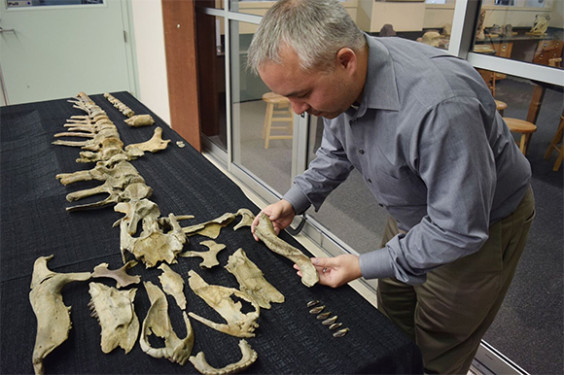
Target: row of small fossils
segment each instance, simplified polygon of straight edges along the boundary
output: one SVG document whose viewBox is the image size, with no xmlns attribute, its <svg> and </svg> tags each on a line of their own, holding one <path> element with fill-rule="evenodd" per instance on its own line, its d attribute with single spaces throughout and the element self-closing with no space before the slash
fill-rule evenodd
<svg viewBox="0 0 564 375">
<path fill-rule="evenodd" d="M 333 337 L 343 337 L 349 332 L 349 328 L 342 328 L 342 322 L 337 322 L 338 316 L 336 315 L 331 316 L 332 313 L 329 311 L 324 311 L 326 307 L 325 305 L 321 305 L 321 301 L 317 300 L 312 300 L 307 303 L 307 307 L 310 308 L 309 313 L 316 316 L 316 320 L 321 320 L 322 325 L 326 326 L 332 331 L 337 330 L 333 333 Z"/>
</svg>

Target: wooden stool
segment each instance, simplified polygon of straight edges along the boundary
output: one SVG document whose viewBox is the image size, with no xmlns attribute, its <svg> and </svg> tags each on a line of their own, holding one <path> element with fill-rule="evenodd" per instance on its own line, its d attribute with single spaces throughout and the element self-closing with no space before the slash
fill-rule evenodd
<svg viewBox="0 0 564 375">
<path fill-rule="evenodd" d="M 262 96 L 262 100 L 266 102 L 266 111 L 262 134 L 263 138 L 265 138 L 265 149 L 268 149 L 270 140 L 283 139 L 292 139 L 293 129 L 293 121 L 294 113 L 290 104 L 290 100 L 285 97 L 269 91 Z M 280 130 L 285 132 L 285 134 L 272 135 L 272 130 Z M 273 122 L 287 123 L 283 126 L 272 126 Z"/>
<path fill-rule="evenodd" d="M 555 150 L 559 153 L 553 167 L 553 171 L 558 171 L 563 160 L 564 156 L 564 115 L 561 115 L 560 120 L 559 126 L 555 135 L 544 156 L 545 160 L 549 158 L 553 150 Z"/>
<path fill-rule="evenodd" d="M 528 144 L 531 136 L 537 129 L 536 125 L 531 122 L 524 120 L 513 118 L 504 117 L 504 120 L 511 131 L 516 133 L 520 133 L 521 137 L 519 143 L 519 147 L 522 153 L 526 155 Z"/>
<path fill-rule="evenodd" d="M 504 111 L 507 107 L 507 104 L 504 102 L 499 100 L 495 100 L 497 112 L 498 111 L 503 117 Z"/>
</svg>

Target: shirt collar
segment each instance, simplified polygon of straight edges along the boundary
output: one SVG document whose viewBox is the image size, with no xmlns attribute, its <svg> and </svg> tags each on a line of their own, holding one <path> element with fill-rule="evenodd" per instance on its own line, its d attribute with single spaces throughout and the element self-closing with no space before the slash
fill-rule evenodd
<svg viewBox="0 0 564 375">
<path fill-rule="evenodd" d="M 367 74 L 360 105 L 357 111 L 353 107 L 346 112 L 356 112 L 354 117 L 358 118 L 363 116 L 368 108 L 372 109 L 393 110 L 398 111 L 400 107 L 398 91 L 395 79 L 395 73 L 393 61 L 387 48 L 375 38 L 366 35 L 367 44 L 369 49 Z"/>
</svg>

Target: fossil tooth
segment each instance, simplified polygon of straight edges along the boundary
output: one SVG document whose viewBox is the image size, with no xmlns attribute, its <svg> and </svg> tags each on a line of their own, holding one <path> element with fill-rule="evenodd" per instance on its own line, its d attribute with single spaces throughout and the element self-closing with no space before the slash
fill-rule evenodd
<svg viewBox="0 0 564 375">
<path fill-rule="evenodd" d="M 336 315 L 332 317 L 327 319 L 322 322 L 323 325 L 327 325 L 329 326 L 333 325 L 336 321 L 338 317 L 337 315 Z"/>
<path fill-rule="evenodd" d="M 310 314 L 318 314 L 325 309 L 325 305 L 321 306 L 315 307 L 310 310 L 309 311 Z"/>
<path fill-rule="evenodd" d="M 338 322 L 339 323 L 334 323 L 329 326 L 330 331 L 331 330 L 334 330 L 342 326 L 342 323 Z"/>
<path fill-rule="evenodd" d="M 315 317 L 319 320 L 323 320 L 328 318 L 331 314 L 331 312 L 323 312 L 325 313 L 321 313 Z"/>
<path fill-rule="evenodd" d="M 333 337 L 342 337 L 346 335 L 348 333 L 349 329 L 350 328 L 345 328 L 338 331 L 333 334 Z"/>
<path fill-rule="evenodd" d="M 312 307 L 320 303 L 320 301 L 318 300 L 312 300 L 308 302 L 307 305 L 308 309 L 310 307 Z"/>
</svg>

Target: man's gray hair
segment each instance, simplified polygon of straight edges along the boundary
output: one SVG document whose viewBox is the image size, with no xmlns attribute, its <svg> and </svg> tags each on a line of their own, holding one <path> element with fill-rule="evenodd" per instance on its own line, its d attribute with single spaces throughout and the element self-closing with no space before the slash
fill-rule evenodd
<svg viewBox="0 0 564 375">
<path fill-rule="evenodd" d="M 259 67 L 266 62 L 270 61 L 280 63 L 280 48 L 286 45 L 294 49 L 300 59 L 300 65 L 303 70 L 318 69 L 323 71 L 330 70 L 334 67 L 336 54 L 342 48 L 347 47 L 357 51 L 363 48 L 366 43 L 363 32 L 356 25 L 344 7 L 336 0 L 278 0 L 269 10 L 263 18 L 248 50 L 248 58 L 247 65 L 253 72 L 258 74 Z"/>
</svg>

